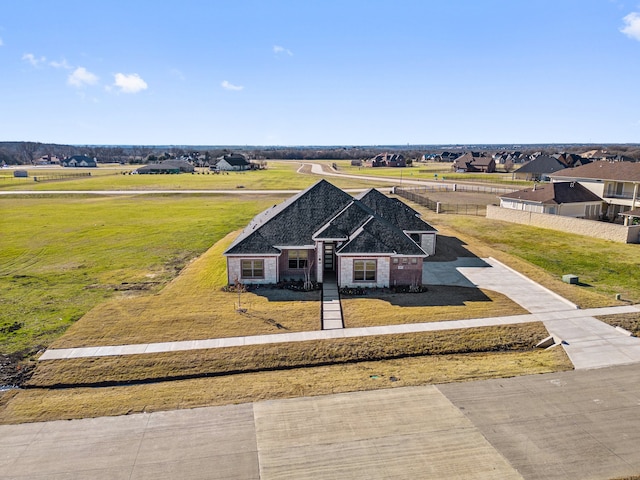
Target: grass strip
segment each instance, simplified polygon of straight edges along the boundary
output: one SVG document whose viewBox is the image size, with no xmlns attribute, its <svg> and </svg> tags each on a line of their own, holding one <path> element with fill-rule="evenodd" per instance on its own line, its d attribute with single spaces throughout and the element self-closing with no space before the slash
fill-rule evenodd
<svg viewBox="0 0 640 480">
<path fill-rule="evenodd" d="M 539 374 L 573 369 L 563 349 L 531 350 L 524 352 L 499 352 L 453 355 L 439 355 L 403 358 L 374 362 L 365 362 L 278 371 L 270 371 L 128 386 L 96 388 L 42 389 L 13 390 L 0 397 L 0 424 L 32 422 L 128 414 L 252 402 L 268 400 L 348 392 L 508 377 L 529 374 Z"/>
<path fill-rule="evenodd" d="M 97 357 L 42 361 L 25 387 L 66 388 L 76 386 L 105 386 L 151 382 L 274 370 L 385 360 L 409 357 L 507 351 L 530 351 L 538 341 L 549 334 L 541 322 L 533 323 L 441 331 L 286 343 L 125 356 Z"/>
</svg>

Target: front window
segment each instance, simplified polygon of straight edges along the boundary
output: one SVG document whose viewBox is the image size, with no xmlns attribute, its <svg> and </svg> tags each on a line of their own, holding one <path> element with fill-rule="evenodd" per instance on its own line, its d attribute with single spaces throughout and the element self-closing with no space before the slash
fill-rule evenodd
<svg viewBox="0 0 640 480">
<path fill-rule="evenodd" d="M 251 260 L 242 260 L 241 262 L 242 278 L 246 279 L 255 278 L 264 278 L 264 260 L 260 259 L 253 259 Z"/>
<path fill-rule="evenodd" d="M 353 265 L 354 277 L 354 281 L 376 281 L 376 260 L 355 260 Z"/>
<path fill-rule="evenodd" d="M 288 263 L 289 269 L 301 269 L 306 268 L 308 261 L 308 250 L 288 250 Z"/>
</svg>

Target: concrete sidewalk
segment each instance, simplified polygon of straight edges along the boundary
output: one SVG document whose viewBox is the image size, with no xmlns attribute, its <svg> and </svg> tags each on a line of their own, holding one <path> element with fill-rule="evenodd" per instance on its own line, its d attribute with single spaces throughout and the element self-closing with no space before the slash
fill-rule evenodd
<svg viewBox="0 0 640 480">
<path fill-rule="evenodd" d="M 442 385 L 408 387 L 183 410 L 77 420 L 0 426 L 0 478 L 5 479 L 175 479 L 338 479 L 516 479 L 539 480 L 591 479 L 606 480 L 640 473 L 640 419 L 637 414 L 640 401 L 640 368 L 628 366 Z"/>
<path fill-rule="evenodd" d="M 425 272 L 439 270 L 430 283 L 474 286 L 500 292 L 530 311 L 531 315 L 516 315 L 512 316 L 357 328 L 351 328 L 226 338 L 113 346 L 99 346 L 63 349 L 49 349 L 38 359 L 43 360 L 140 354 L 289 342 L 444 330 L 542 321 L 550 333 L 564 341 L 564 347 L 576 369 L 603 367 L 640 362 L 640 339 L 627 336 L 614 328 L 595 319 L 595 315 L 639 312 L 640 308 L 633 306 L 623 306 L 584 310 L 577 309 L 576 305 L 534 282 L 494 259 L 461 258 L 454 262 L 426 263 Z"/>
</svg>

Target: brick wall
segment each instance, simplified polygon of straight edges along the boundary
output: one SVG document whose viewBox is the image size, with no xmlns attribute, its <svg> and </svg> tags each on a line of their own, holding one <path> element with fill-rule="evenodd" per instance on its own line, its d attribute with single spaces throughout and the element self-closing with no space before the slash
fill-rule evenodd
<svg viewBox="0 0 640 480">
<path fill-rule="evenodd" d="M 556 230 L 608 240 L 624 243 L 639 243 L 640 225 L 627 227 L 622 225 L 555 215 L 544 214 L 514 210 L 488 205 L 487 208 L 486 218 Z"/>
</svg>

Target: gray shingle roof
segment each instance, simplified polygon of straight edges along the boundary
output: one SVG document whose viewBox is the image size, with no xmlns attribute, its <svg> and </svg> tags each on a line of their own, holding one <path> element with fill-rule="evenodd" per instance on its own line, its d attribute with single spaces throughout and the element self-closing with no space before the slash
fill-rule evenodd
<svg viewBox="0 0 640 480">
<path fill-rule="evenodd" d="M 312 236 L 320 226 L 324 225 L 341 210 L 354 200 L 349 194 L 334 186 L 325 180 L 321 180 L 312 186 L 296 195 L 256 216 L 240 235 L 225 252 L 225 254 L 264 253 L 274 253 L 279 251 L 272 246 L 296 246 L 309 245 L 313 243 Z"/>
<path fill-rule="evenodd" d="M 362 231 L 336 251 L 337 255 L 344 254 L 396 254 L 422 256 L 426 256 L 424 251 L 401 230 L 378 216 L 372 216 L 368 222 L 363 226 Z"/>
<path fill-rule="evenodd" d="M 436 232 L 437 230 L 421 219 L 419 213 L 398 199 L 391 198 L 374 189 L 370 189 L 357 197 L 361 202 L 382 217 L 391 223 L 406 231 L 419 232 Z"/>
<path fill-rule="evenodd" d="M 360 199 L 356 199 L 326 181 L 322 180 L 311 187 L 256 216 L 240 235 L 224 253 L 228 255 L 247 254 L 278 254 L 281 246 L 301 246 L 314 244 L 314 239 L 345 240 L 345 244 L 338 249 L 337 253 L 375 253 L 426 256 L 425 252 L 403 231 L 434 231 L 436 230 L 418 217 L 417 212 L 398 200 L 389 198 L 373 189 L 365 193 Z"/>
<path fill-rule="evenodd" d="M 541 155 L 519 168 L 515 173 L 530 173 L 549 174 L 564 169 L 565 165 L 557 159 L 546 155 Z"/>
</svg>

